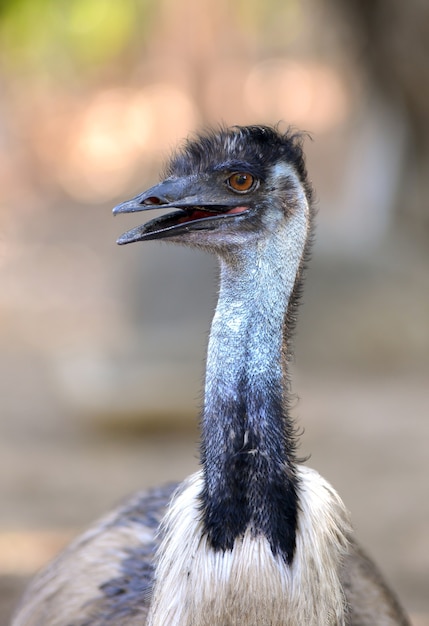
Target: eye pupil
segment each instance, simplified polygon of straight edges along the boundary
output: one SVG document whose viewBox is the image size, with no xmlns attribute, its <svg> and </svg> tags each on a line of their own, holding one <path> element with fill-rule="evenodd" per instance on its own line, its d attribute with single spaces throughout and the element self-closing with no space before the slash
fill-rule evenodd
<svg viewBox="0 0 429 626">
<path fill-rule="evenodd" d="M 237 191 L 242 192 L 250 190 L 253 185 L 254 181 L 254 177 L 250 174 L 245 172 L 239 172 L 232 175 L 228 180 L 228 184 L 233 190 Z"/>
</svg>

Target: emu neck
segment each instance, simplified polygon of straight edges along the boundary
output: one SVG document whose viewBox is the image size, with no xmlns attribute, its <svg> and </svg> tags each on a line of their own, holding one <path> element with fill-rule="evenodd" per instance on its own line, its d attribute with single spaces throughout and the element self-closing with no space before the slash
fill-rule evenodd
<svg viewBox="0 0 429 626">
<path fill-rule="evenodd" d="M 202 422 L 202 457 L 205 485 L 202 497 L 205 532 L 215 550 L 229 550 L 249 527 L 255 536 L 262 534 L 269 540 L 273 554 L 281 554 L 289 563 L 293 559 L 298 508 L 298 486 L 295 472 L 293 427 L 287 413 L 288 380 L 284 341 L 287 313 L 302 262 L 305 232 L 299 228 L 300 237 L 291 238 L 285 224 L 267 240 L 261 241 L 232 258 L 220 258 L 220 294 L 212 325 L 208 349 L 205 400 Z"/>
</svg>

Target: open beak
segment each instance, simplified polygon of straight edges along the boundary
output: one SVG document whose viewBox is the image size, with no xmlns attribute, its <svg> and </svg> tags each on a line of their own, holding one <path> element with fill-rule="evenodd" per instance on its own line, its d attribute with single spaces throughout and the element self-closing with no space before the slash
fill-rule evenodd
<svg viewBox="0 0 429 626">
<path fill-rule="evenodd" d="M 113 214 L 130 213 L 152 209 L 179 209 L 149 221 L 123 234 L 116 242 L 120 245 L 141 241 L 180 236 L 192 230 L 208 230 L 216 228 L 220 220 L 249 211 L 249 206 L 238 206 L 237 198 L 232 196 L 225 191 L 212 187 L 208 181 L 191 179 L 187 178 L 168 179 L 140 194 L 134 198 L 120 204 L 113 209 Z"/>
</svg>

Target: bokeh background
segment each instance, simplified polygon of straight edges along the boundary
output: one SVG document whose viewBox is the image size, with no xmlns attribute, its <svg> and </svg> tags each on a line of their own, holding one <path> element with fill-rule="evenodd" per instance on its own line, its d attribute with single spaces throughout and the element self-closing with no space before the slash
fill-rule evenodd
<svg viewBox="0 0 429 626">
<path fill-rule="evenodd" d="M 118 248 L 114 238 L 139 222 L 133 216 L 111 219 L 111 207 L 157 181 L 162 162 L 181 138 L 209 124 L 288 123 L 313 134 L 306 144 L 310 174 L 318 193 L 317 239 L 301 312 L 296 348 L 294 414 L 304 430 L 301 451 L 337 488 L 351 510 L 358 536 L 377 560 L 418 626 L 429 625 L 429 457 L 428 453 L 429 313 L 429 4 L 420 0 L 235 0 L 1 0 L 0 5 L 0 389 L 0 625 L 7 624 L 11 608 L 28 578 L 79 530 L 133 489 L 183 477 L 197 467 L 197 421 L 206 339 L 216 291 L 215 261 L 197 253 L 154 243 Z"/>
</svg>

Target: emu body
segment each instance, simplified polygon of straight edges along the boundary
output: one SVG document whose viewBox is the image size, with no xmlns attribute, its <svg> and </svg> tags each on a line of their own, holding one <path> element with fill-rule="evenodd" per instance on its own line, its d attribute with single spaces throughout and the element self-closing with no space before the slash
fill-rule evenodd
<svg viewBox="0 0 429 626">
<path fill-rule="evenodd" d="M 220 292 L 209 339 L 204 401 L 201 420 L 201 470 L 176 488 L 139 494 L 81 536 L 32 582 L 13 621 L 13 626 L 96 626 L 104 624 L 166 626 L 327 626 L 406 626 L 408 622 L 393 593 L 387 588 L 375 567 L 355 543 L 347 511 L 335 490 L 318 474 L 296 460 L 296 435 L 288 408 L 289 385 L 288 364 L 297 304 L 312 232 L 312 196 L 299 137 L 270 128 L 257 126 L 219 130 L 189 141 L 170 161 L 165 181 L 114 209 L 117 213 L 169 207 L 175 210 L 123 234 L 118 243 L 162 239 L 204 249 L 217 255 L 220 265 Z"/>
</svg>

